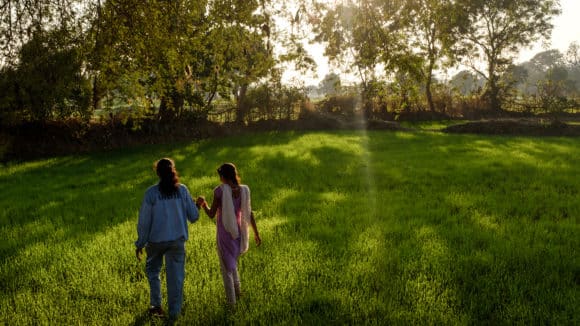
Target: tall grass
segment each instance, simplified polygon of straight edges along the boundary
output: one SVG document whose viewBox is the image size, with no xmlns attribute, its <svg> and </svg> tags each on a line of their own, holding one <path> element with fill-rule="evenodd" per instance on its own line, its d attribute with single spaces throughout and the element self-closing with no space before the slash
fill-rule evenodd
<svg viewBox="0 0 580 326">
<path fill-rule="evenodd" d="M 50 159 L 6 166 L 0 172 L 0 325 L 52 324 L 56 325 L 159 324 L 147 316 L 148 288 L 143 265 L 134 259 L 137 213 L 145 188 L 157 181 L 151 164 L 164 155 L 174 158 L 182 180 L 194 195 L 203 194 L 209 197 L 218 180 L 215 170 L 222 162 L 235 162 L 241 171 L 243 182 L 250 185 L 263 245 L 257 249 L 253 244 L 240 263 L 244 295 L 235 313 L 228 313 L 215 248 L 215 224 L 204 215 L 190 230 L 187 252 L 184 312 L 178 324 L 363 324 L 575 324 L 580 316 L 580 168 L 580 140 L 560 138 L 542 139 L 445 135 L 432 133 L 340 132 L 286 133 L 264 134 Z"/>
</svg>

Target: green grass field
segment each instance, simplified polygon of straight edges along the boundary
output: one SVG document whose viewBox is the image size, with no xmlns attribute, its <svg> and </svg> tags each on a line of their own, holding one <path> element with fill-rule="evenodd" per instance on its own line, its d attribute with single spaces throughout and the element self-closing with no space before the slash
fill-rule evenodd
<svg viewBox="0 0 580 326">
<path fill-rule="evenodd" d="M 577 324 L 580 318 L 580 138 L 523 138 L 468 136 L 431 133 L 347 132 L 271 133 L 50 159 L 5 166 L 0 171 L 0 325 L 95 325 L 160 324 L 146 316 L 149 292 L 143 264 L 134 259 L 134 244 L 138 209 L 146 188 L 157 181 L 151 165 L 163 155 L 174 158 L 182 180 L 194 195 L 209 195 L 219 181 L 215 169 L 224 161 L 237 163 L 243 182 L 249 184 L 263 243 L 258 249 L 252 244 L 249 252 L 241 258 L 240 267 L 244 295 L 235 313 L 228 313 L 215 248 L 215 224 L 205 216 L 191 226 L 187 250 L 184 314 L 177 324 L 409 324 L 524 324 Z"/>
<path fill-rule="evenodd" d="M 400 125 L 408 128 L 423 131 L 440 131 L 445 128 L 453 125 L 458 124 L 469 122 L 468 120 L 436 120 L 432 121 L 420 121 L 416 122 L 404 121 L 400 122 Z"/>
</svg>

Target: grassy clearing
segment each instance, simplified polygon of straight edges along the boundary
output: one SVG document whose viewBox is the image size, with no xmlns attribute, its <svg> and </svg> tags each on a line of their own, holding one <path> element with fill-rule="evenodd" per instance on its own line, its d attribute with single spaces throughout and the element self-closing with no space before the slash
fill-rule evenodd
<svg viewBox="0 0 580 326">
<path fill-rule="evenodd" d="M 174 158 L 185 183 L 193 194 L 209 194 L 218 181 L 214 169 L 225 160 L 238 164 L 244 182 L 250 185 L 264 244 L 241 258 L 241 274 L 245 295 L 236 313 L 227 314 L 215 246 L 215 225 L 205 216 L 190 228 L 187 256 L 184 313 L 179 324 L 259 323 L 264 324 L 360 324 L 574 324 L 580 315 L 580 170 L 580 140 L 560 138 L 523 138 L 464 136 L 428 133 L 335 132 L 331 133 L 273 133 L 166 146 L 151 146 L 122 151 L 51 159 L 7 166 L 0 170 L 0 239 L 0 324 L 104 325 L 149 324 L 145 311 L 149 299 L 143 263 L 136 263 L 133 254 L 137 213 L 145 188 L 157 181 L 151 167 L 154 160 L 166 155 Z"/>
<path fill-rule="evenodd" d="M 467 122 L 467 120 L 436 120 L 434 121 L 425 121 L 413 122 L 405 121 L 401 122 L 402 126 L 423 131 L 439 131 L 444 129 L 452 125 L 459 124 Z"/>
</svg>

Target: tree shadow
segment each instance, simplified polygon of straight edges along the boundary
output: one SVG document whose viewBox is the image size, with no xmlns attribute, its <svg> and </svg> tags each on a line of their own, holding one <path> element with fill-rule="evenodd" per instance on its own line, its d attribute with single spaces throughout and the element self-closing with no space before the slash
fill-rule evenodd
<svg viewBox="0 0 580 326">
<path fill-rule="evenodd" d="M 283 220 L 274 227 L 271 242 L 285 243 L 284 248 L 301 247 L 312 248 L 317 254 L 303 253 L 307 262 L 314 260 L 319 268 L 301 270 L 299 265 L 306 262 L 292 255 L 287 258 L 292 269 L 301 271 L 298 277 L 285 276 L 289 285 L 275 300 L 284 304 L 266 307 L 260 316 L 266 320 L 295 321 L 311 320 L 330 321 L 337 317 L 356 322 L 373 320 L 396 324 L 420 321 L 429 324 L 464 323 L 501 323 L 518 320 L 551 322 L 571 318 L 569 303 L 579 268 L 573 263 L 561 263 L 562 259 L 573 262 L 573 254 L 561 251 L 576 246 L 570 238 L 556 240 L 556 234 L 572 232 L 567 221 L 579 207 L 574 198 L 578 191 L 578 183 L 570 174 L 567 165 L 575 161 L 566 144 L 551 139 L 539 145 L 526 139 L 466 137 L 435 137 L 418 134 L 411 137 L 376 137 L 370 133 L 369 152 L 382 152 L 387 161 L 371 163 L 372 183 L 379 198 L 377 202 L 346 198 L 335 194 L 353 193 L 352 189 L 369 189 L 364 170 L 367 164 L 362 157 L 332 146 L 312 149 L 316 164 L 295 163 L 283 154 L 264 159 L 261 164 L 270 169 L 285 165 L 288 171 L 304 171 L 308 184 L 292 184 L 293 173 L 281 173 L 280 181 L 289 187 L 289 195 L 276 201 Z M 525 201 L 525 188 L 541 196 L 548 195 L 533 187 L 535 183 L 548 187 L 549 200 L 556 203 L 564 190 L 567 215 L 561 212 L 562 207 L 547 205 L 538 197 Z M 350 292 L 351 296 L 375 296 L 382 305 L 361 308 L 361 312 L 345 303 L 350 301 L 340 296 Z M 546 224 L 552 232 L 538 237 L 539 244 L 530 246 L 531 234 L 517 230 L 528 222 Z M 539 316 L 534 311 L 546 310 L 543 301 L 546 297 L 562 309 Z M 349 274 L 353 283 L 345 285 L 332 271 Z M 259 253 L 260 259 L 271 260 L 275 251 L 265 250 Z M 562 177 L 532 179 L 545 173 Z M 540 164 L 562 158 L 562 164 Z M 360 210 L 361 205 L 374 205 L 376 209 Z M 334 180 L 341 180 L 341 188 L 333 188 Z M 359 180 L 354 183 L 342 184 L 347 179 Z M 341 211 L 341 217 L 333 219 L 335 211 Z M 558 298 L 553 289 L 566 294 Z M 538 209 L 548 214 L 537 216 Z M 558 277 L 549 276 L 559 269 Z M 490 148 L 498 151 L 485 155 Z M 546 271 L 544 262 L 553 268 Z M 287 305 L 297 301 L 296 308 Z M 513 195 L 518 188 L 522 195 Z M 371 292 L 359 293 L 358 288 Z"/>
<path fill-rule="evenodd" d="M 220 180 L 206 177 L 209 171 L 213 174 L 218 165 L 225 161 L 233 161 L 236 157 L 247 158 L 244 154 L 254 146 L 264 146 L 261 138 L 226 138 L 210 142 L 146 146 L 130 149 L 43 160 L 8 167 L 0 177 L 4 187 L 0 189 L 1 223 L 0 234 L 6 239 L 0 246 L 0 279 L 3 293 L 8 296 L 15 296 L 24 291 L 43 292 L 46 284 L 43 276 L 39 278 L 38 268 L 53 270 L 52 266 L 66 264 L 65 259 L 60 252 L 35 249 L 40 248 L 61 248 L 70 244 L 79 250 L 98 236 L 132 220 L 136 222 L 142 197 L 147 187 L 156 183 L 157 179 L 152 168 L 154 161 L 162 157 L 173 157 L 182 176 L 181 180 L 188 186 L 193 196 Z M 285 144 L 295 137 L 294 133 L 270 133 L 266 143 L 271 144 Z M 65 272 L 56 276 L 55 282 L 65 282 L 72 272 Z M 126 273 L 126 268 L 116 268 L 113 273 Z M 144 320 L 137 316 L 136 323 Z M 73 271 L 79 266 L 70 266 Z M 89 296 L 82 300 L 92 300 Z"/>
<path fill-rule="evenodd" d="M 404 323 L 413 320 L 421 320 L 426 323 L 449 323 L 449 316 L 457 316 L 456 323 L 503 323 L 516 321 L 550 323 L 556 320 L 569 320 L 573 314 L 568 303 L 572 295 L 569 289 L 574 286 L 573 276 L 580 268 L 572 263 L 574 254 L 562 248 L 577 247 L 580 243 L 572 237 L 562 237 L 561 234 L 570 234 L 570 219 L 580 207 L 574 199 L 578 192 L 578 183 L 571 172 L 578 153 L 569 152 L 576 142 L 566 139 L 563 144 L 556 140 L 536 140 L 500 137 L 477 137 L 453 138 L 443 142 L 433 138 L 429 147 L 422 146 L 413 138 L 410 149 L 416 146 L 428 151 L 410 153 L 411 160 L 395 156 L 392 161 L 407 161 L 389 174 L 398 176 L 399 189 L 390 189 L 391 202 L 396 203 L 391 219 L 403 226 L 403 239 L 388 234 L 380 235 L 387 242 L 396 241 L 384 251 L 396 255 L 401 261 L 397 263 L 387 258 L 380 263 L 379 269 L 393 276 L 397 288 L 392 295 L 402 297 L 399 305 L 400 313 L 396 319 L 387 319 L 394 323 Z M 393 142 L 379 140 L 375 146 L 387 149 Z M 389 189 L 379 178 L 377 188 Z"/>
<path fill-rule="evenodd" d="M 143 311 L 143 312 L 136 316 L 135 315 L 135 319 L 131 325 L 136 326 L 143 326 L 149 324 L 151 324 L 151 319 L 149 314 L 148 311 Z"/>
<path fill-rule="evenodd" d="M 525 138 L 458 136 L 443 135 L 367 133 L 368 148 L 359 153 L 348 147 L 348 142 L 360 139 L 361 134 L 346 132 L 337 136 L 336 143 L 325 141 L 302 148 L 302 138 L 317 138 L 317 133 L 270 133 L 268 137 L 226 138 L 198 143 L 152 146 L 129 150 L 53 159 L 15 168 L 11 173 L 0 175 L 0 207 L 1 234 L 5 239 L 0 247 L 2 292 L 12 296 L 22 290 L 41 291 L 43 285 L 35 279 L 38 266 L 48 266 L 63 257 L 35 256 L 16 266 L 11 263 L 27 250 L 70 242 L 80 246 L 119 224 L 134 221 L 145 189 L 157 181 L 151 164 L 163 155 L 173 157 L 185 183 L 193 195 L 208 193 L 219 183 L 215 169 L 223 162 L 234 161 L 242 172 L 243 181 L 251 186 L 254 207 L 271 226 L 263 237 L 270 242 L 243 259 L 254 265 L 251 270 L 261 276 L 273 265 L 297 270 L 295 279 L 282 277 L 287 287 L 266 278 L 260 280 L 271 299 L 258 314 L 263 321 L 354 323 L 365 321 L 398 324 L 421 320 L 427 323 L 504 322 L 501 312 L 526 303 L 532 308 L 542 308 L 537 301 L 543 298 L 561 305 L 563 319 L 572 311 L 562 300 L 569 298 L 579 271 L 573 252 L 565 251 L 580 244 L 556 234 L 574 234 L 566 225 L 578 217 L 578 179 L 571 176 L 578 159 L 577 141 L 542 139 L 539 145 Z M 519 233 L 519 219 L 545 226 L 546 234 Z M 219 324 L 229 321 L 217 308 L 199 323 Z M 353 307 L 348 296 L 368 296 L 369 307 Z M 550 279 L 546 263 L 562 278 L 553 278 L 551 290 L 546 288 L 541 278 Z M 305 252 L 280 257 L 294 246 L 308 248 Z M 543 243 L 556 243 L 556 251 L 542 249 Z M 548 202 L 536 186 L 548 187 Z M 335 274 L 349 273 L 350 283 Z M 135 325 L 145 320 L 141 314 L 135 316 Z M 563 205 L 553 204 L 562 196 L 567 199 Z M 527 291 L 530 298 L 528 302 L 519 296 Z M 431 301 L 419 300 L 424 292 Z M 430 316 L 430 306 L 439 311 Z M 548 314 L 542 321 L 551 322 Z"/>
</svg>

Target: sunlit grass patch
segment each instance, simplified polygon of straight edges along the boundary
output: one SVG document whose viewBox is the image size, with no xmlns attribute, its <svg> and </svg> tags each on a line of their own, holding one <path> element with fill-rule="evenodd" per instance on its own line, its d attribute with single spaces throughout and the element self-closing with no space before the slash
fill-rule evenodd
<svg viewBox="0 0 580 326">
<path fill-rule="evenodd" d="M 580 142 L 572 138 L 481 137 L 426 133 L 340 131 L 269 133 L 161 146 L 145 146 L 131 150 L 50 159 L 6 166 L 0 173 L 3 186 L 0 190 L 0 324 L 152 324 L 147 316 L 148 288 L 143 265 L 135 260 L 133 247 L 138 209 L 145 189 L 157 180 L 152 168 L 154 160 L 167 156 L 174 158 L 182 180 L 194 195 L 205 195 L 209 201 L 219 180 L 215 170 L 222 162 L 235 162 L 244 181 L 252 188 L 252 202 L 264 244 L 241 257 L 240 268 L 244 295 L 235 313 L 227 312 L 215 246 L 215 222 L 205 217 L 191 227 L 187 253 L 184 313 L 178 324 L 481 324 L 572 324 L 580 313 L 578 304 L 580 275 L 580 202 L 578 198 L 580 187 Z"/>
<path fill-rule="evenodd" d="M 406 127 L 420 130 L 425 131 L 438 131 L 452 125 L 464 123 L 466 120 L 441 120 L 439 121 L 421 121 L 413 122 L 407 121 L 401 122 L 401 126 L 402 125 Z"/>
</svg>

